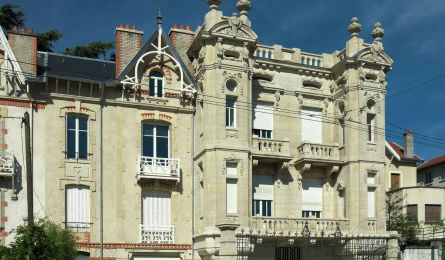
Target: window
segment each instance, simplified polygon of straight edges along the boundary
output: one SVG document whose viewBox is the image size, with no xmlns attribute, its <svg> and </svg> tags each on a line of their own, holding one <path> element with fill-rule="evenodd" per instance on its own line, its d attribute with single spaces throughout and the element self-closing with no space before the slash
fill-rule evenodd
<svg viewBox="0 0 445 260">
<path fill-rule="evenodd" d="M 76 232 L 84 232 L 89 230 L 90 224 L 90 205 L 89 188 L 85 186 L 78 185 L 72 186 L 66 186 L 66 227 L 72 229 Z"/>
<path fill-rule="evenodd" d="M 252 192 L 253 190 L 252 214 L 254 216 L 258 215 L 265 216 L 272 216 L 273 212 L 274 188 L 274 177 L 271 175 L 264 175 L 254 174 L 252 183 L 253 187 Z"/>
<path fill-rule="evenodd" d="M 407 217 L 410 219 L 417 221 L 418 219 L 418 208 L 417 204 L 413 204 L 415 205 L 407 205 Z"/>
<path fill-rule="evenodd" d="M 253 113 L 253 134 L 256 135 L 261 138 L 272 138 L 273 124 L 273 105 L 258 104 L 254 106 Z"/>
<path fill-rule="evenodd" d="M 375 218 L 375 188 L 371 187 L 368 187 L 368 195 L 367 193 L 368 201 L 368 210 L 367 208 L 368 214 L 368 218 Z"/>
<path fill-rule="evenodd" d="M 375 115 L 373 114 L 367 114 L 367 137 L 369 142 L 374 142 L 375 140 Z"/>
<path fill-rule="evenodd" d="M 436 223 L 441 221 L 441 205 L 437 205 L 427 204 L 425 206 L 425 222 L 428 223 Z"/>
<path fill-rule="evenodd" d="M 339 142 L 341 145 L 345 145 L 346 137 L 346 135 L 345 130 L 346 132 L 345 125 L 345 120 L 343 119 L 339 119 L 340 132 L 339 133 Z"/>
<path fill-rule="evenodd" d="M 237 181 L 233 179 L 227 179 L 226 188 L 226 213 L 229 214 L 237 214 Z"/>
<path fill-rule="evenodd" d="M 432 178 L 432 173 L 430 172 L 428 173 L 426 173 L 425 176 L 425 184 L 427 184 L 432 183 L 433 179 Z"/>
<path fill-rule="evenodd" d="M 234 99 L 228 98 L 226 101 L 226 127 L 236 128 L 236 100 Z"/>
<path fill-rule="evenodd" d="M 315 178 L 303 178 L 303 182 L 302 184 L 303 188 L 302 195 L 302 217 L 309 217 L 313 216 L 318 218 L 322 216 L 322 206 L 323 208 L 322 192 L 323 180 Z"/>
<path fill-rule="evenodd" d="M 253 200 L 253 207 L 252 212 L 253 216 L 261 215 L 262 216 L 272 216 L 272 201 L 270 200 Z"/>
<path fill-rule="evenodd" d="M 151 71 L 149 75 L 149 96 L 156 97 L 163 97 L 163 90 L 164 78 L 162 73 L 157 71 Z"/>
<path fill-rule="evenodd" d="M 400 174 L 396 173 L 391 173 L 391 190 L 398 189 L 400 188 Z"/>
<path fill-rule="evenodd" d="M 165 227 L 170 225 L 170 193 L 166 192 L 161 192 L 147 191 L 142 193 L 143 198 L 142 199 L 142 223 L 144 226 L 159 227 Z"/>
<path fill-rule="evenodd" d="M 229 162 L 227 162 L 226 165 L 226 174 L 229 176 L 236 176 L 237 174 L 237 163 Z"/>
<path fill-rule="evenodd" d="M 169 126 L 163 125 L 142 124 L 142 155 L 144 156 L 158 158 L 169 158 Z"/>
<path fill-rule="evenodd" d="M 303 108 L 301 112 L 302 131 L 301 136 L 302 134 L 302 141 L 306 141 L 312 143 L 322 143 L 322 117 L 321 119 L 322 114 L 322 110 L 314 108 Z"/>
<path fill-rule="evenodd" d="M 88 158 L 88 119 L 86 116 L 74 114 L 66 114 L 66 159 L 82 159 L 84 160 Z"/>
</svg>

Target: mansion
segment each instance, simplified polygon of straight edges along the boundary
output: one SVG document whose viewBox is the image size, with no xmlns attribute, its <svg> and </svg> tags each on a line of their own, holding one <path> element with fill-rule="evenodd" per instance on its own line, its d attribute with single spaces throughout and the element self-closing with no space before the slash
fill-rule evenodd
<svg viewBox="0 0 445 260">
<path fill-rule="evenodd" d="M 385 114 L 386 76 L 393 64 L 383 45 L 384 30 L 378 21 L 371 32 L 374 41 L 366 44 L 360 36 L 361 26 L 357 18 L 352 18 L 347 30 L 350 35 L 343 49 L 332 53 L 314 54 L 295 48 L 262 45 L 249 17 L 251 2 L 240 0 L 236 5 L 238 12 L 226 17 L 218 8 L 221 0 L 206 0 L 210 7 L 201 26 L 194 31 L 182 26 L 163 31 L 161 15 L 148 40 L 143 42 L 143 33 L 134 26 L 120 25 L 115 30 L 116 62 L 37 51 L 37 35 L 24 28 L 9 31 L 7 37 L 1 31 L 0 116 L 1 135 L 0 206 L 1 243 L 9 243 L 14 237 L 14 229 L 27 219 L 26 175 L 23 128 L 19 119 L 27 111 L 31 117 L 34 218 L 47 218 L 75 231 L 80 259 L 183 259 L 263 259 L 289 260 L 312 259 L 398 259 L 397 233 L 386 231 L 385 196 L 393 182 L 416 182 L 416 158 L 413 153 L 406 155 L 407 175 L 394 168 L 390 158 L 394 150 L 385 140 Z M 412 136 L 407 133 L 407 148 L 412 147 Z M 388 172 L 397 170 L 402 177 L 394 177 Z"/>
</svg>

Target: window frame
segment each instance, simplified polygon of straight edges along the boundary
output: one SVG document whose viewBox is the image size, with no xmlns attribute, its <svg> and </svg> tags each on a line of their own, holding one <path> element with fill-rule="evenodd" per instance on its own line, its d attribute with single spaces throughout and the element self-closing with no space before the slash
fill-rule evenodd
<svg viewBox="0 0 445 260">
<path fill-rule="evenodd" d="M 252 215 L 255 216 L 272 217 L 273 215 L 273 200 L 261 200 L 253 199 L 252 202 Z M 258 209 L 259 212 L 258 213 L 256 209 Z"/>
<path fill-rule="evenodd" d="M 225 124 L 227 128 L 236 128 L 237 126 L 236 122 L 237 120 L 237 113 L 236 109 L 237 105 L 236 106 L 237 101 L 236 98 L 228 97 L 227 96 L 226 100 L 225 121 L 227 122 Z"/>
<path fill-rule="evenodd" d="M 163 73 L 157 70 L 153 70 L 149 72 L 148 78 L 149 84 L 148 95 L 151 97 L 156 97 L 160 98 L 164 97 L 164 93 L 165 77 Z M 161 75 L 162 75 L 162 77 L 153 75 L 151 75 L 155 73 Z M 153 78 L 154 86 L 151 85 L 152 80 Z M 158 82 L 161 82 L 161 86 L 157 85 L 160 83 Z M 152 87 L 153 87 L 153 93 L 151 92 Z M 159 89 L 161 93 L 159 95 Z"/>
<path fill-rule="evenodd" d="M 439 223 L 441 221 L 442 217 L 441 210 L 442 212 L 442 205 L 440 204 L 425 204 L 424 207 L 425 216 L 424 214 L 425 220 L 424 218 L 425 223 L 430 224 L 435 223 Z M 436 220 L 428 219 L 427 221 L 427 216 L 430 216 L 427 213 L 427 206 L 432 207 L 437 207 L 439 208 L 438 213 L 439 215 L 437 219 Z"/>
<path fill-rule="evenodd" d="M 158 156 L 157 145 L 157 141 L 158 137 L 162 137 L 165 138 L 165 136 L 158 136 L 158 131 L 157 127 L 167 127 L 167 132 L 168 130 L 167 137 L 167 156 L 165 159 L 171 158 L 171 141 L 170 143 L 171 135 L 171 128 L 169 124 L 155 123 L 144 123 L 144 121 L 141 125 L 141 155 L 144 156 L 155 158 L 164 158 Z M 153 138 L 152 146 L 153 152 L 153 156 L 144 155 L 144 138 L 145 136 L 149 136 L 151 135 L 144 135 L 144 126 L 151 126 L 153 130 L 153 134 L 151 137 Z"/>
<path fill-rule="evenodd" d="M 90 227 L 91 223 L 91 189 L 89 186 L 80 184 L 81 185 L 69 184 L 71 185 L 66 185 L 65 190 L 65 227 L 77 231 L 88 231 Z M 78 222 L 70 221 L 69 217 L 71 217 L 69 213 L 70 209 L 69 210 L 70 206 L 78 206 L 80 205 L 69 205 L 69 197 L 68 199 L 69 190 L 74 190 L 72 189 L 76 189 L 80 194 L 80 190 L 86 190 L 87 192 L 86 203 L 85 207 L 86 215 L 86 222 Z M 77 213 L 80 215 L 73 217 L 78 219 L 82 218 L 81 209 L 77 209 Z M 71 211 L 71 215 L 75 215 L 72 213 Z"/>
<path fill-rule="evenodd" d="M 69 160 L 88 160 L 89 156 L 89 128 L 90 130 L 89 121 L 89 116 L 87 115 L 76 113 L 67 113 L 65 116 L 65 158 Z M 86 132 L 86 150 L 85 157 L 80 157 L 80 132 Z M 74 156 L 71 156 L 69 149 L 69 131 L 74 131 Z M 73 117 L 75 121 L 74 129 L 70 129 L 69 126 L 68 121 L 70 117 Z M 86 129 L 80 129 L 80 125 L 79 120 L 80 118 L 85 119 L 86 123 Z"/>
<path fill-rule="evenodd" d="M 367 113 L 366 121 L 367 129 L 367 141 L 371 143 L 375 143 L 376 141 L 376 130 L 375 132 L 376 126 L 376 115 L 372 113 Z"/>
</svg>

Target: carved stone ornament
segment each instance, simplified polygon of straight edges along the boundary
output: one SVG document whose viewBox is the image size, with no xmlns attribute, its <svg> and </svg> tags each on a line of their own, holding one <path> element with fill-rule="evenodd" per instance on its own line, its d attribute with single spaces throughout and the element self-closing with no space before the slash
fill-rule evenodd
<svg viewBox="0 0 445 260">
<path fill-rule="evenodd" d="M 302 94 L 300 94 L 297 96 L 298 102 L 298 109 L 300 110 L 302 108 L 304 99 Z"/>
<path fill-rule="evenodd" d="M 221 2 L 221 0 L 206 0 L 209 5 L 210 5 L 210 9 L 213 10 L 217 10 L 219 5 Z"/>
<path fill-rule="evenodd" d="M 241 0 L 237 2 L 236 6 L 239 11 L 243 14 L 246 13 L 251 10 L 251 2 L 247 0 Z"/>
<path fill-rule="evenodd" d="M 384 35 L 384 31 L 385 32 L 380 22 L 376 22 L 374 25 L 374 27 L 371 33 L 372 36 L 375 40 L 380 42 Z"/>
<path fill-rule="evenodd" d="M 334 81 L 330 81 L 329 85 L 329 89 L 331 93 L 331 94 L 335 92 L 336 86 L 335 82 Z"/>
<path fill-rule="evenodd" d="M 363 84 L 366 80 L 366 74 L 365 70 L 361 67 L 358 68 L 359 84 Z"/>
<path fill-rule="evenodd" d="M 222 74 L 222 75 L 224 78 L 223 82 L 222 80 L 221 92 L 224 93 L 225 93 L 226 86 L 226 82 L 231 79 L 236 81 L 237 82 L 237 86 L 241 86 L 239 88 L 239 94 L 242 95 L 243 95 L 243 87 L 240 83 L 240 82 L 242 78 L 242 74 L 240 73 L 224 71 Z"/>
<path fill-rule="evenodd" d="M 238 32 L 242 25 L 243 25 L 243 21 L 238 18 L 236 13 L 233 13 L 231 17 L 228 20 L 230 28 L 229 34 L 233 36 L 238 36 Z"/>
<path fill-rule="evenodd" d="M 279 107 L 279 103 L 281 98 L 280 93 L 281 92 L 277 90 L 274 95 L 275 95 L 275 106 L 278 107 Z"/>
<path fill-rule="evenodd" d="M 338 182 L 336 186 L 337 191 L 344 191 L 345 187 L 345 186 L 342 180 Z"/>
<path fill-rule="evenodd" d="M 200 51 L 199 50 L 199 54 L 198 59 L 199 63 L 202 63 L 204 60 L 206 53 L 205 47 L 202 47 Z"/>
<path fill-rule="evenodd" d="M 329 107 L 329 103 L 330 103 L 328 98 L 325 98 L 323 102 L 324 105 L 323 110 L 323 114 L 327 114 L 328 109 Z"/>
<path fill-rule="evenodd" d="M 386 75 L 384 71 L 382 70 L 380 70 L 378 76 L 379 83 L 380 83 L 382 88 L 386 88 L 387 86 Z"/>
<path fill-rule="evenodd" d="M 359 23 L 359 19 L 357 17 L 353 17 L 349 26 L 348 25 L 348 30 L 352 37 L 358 37 L 359 32 L 361 32 L 361 24 Z"/>
<path fill-rule="evenodd" d="M 238 131 L 235 129 L 226 129 L 226 138 L 230 140 L 237 140 L 238 138 Z"/>
</svg>

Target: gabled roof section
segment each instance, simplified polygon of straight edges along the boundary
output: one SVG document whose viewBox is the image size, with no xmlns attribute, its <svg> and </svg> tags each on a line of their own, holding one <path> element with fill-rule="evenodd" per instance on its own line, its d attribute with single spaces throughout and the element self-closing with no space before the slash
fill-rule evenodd
<svg viewBox="0 0 445 260">
<path fill-rule="evenodd" d="M 417 169 L 420 170 L 428 168 L 441 163 L 445 163 L 445 155 L 441 155 L 441 156 L 434 158 L 420 165 Z"/>
<path fill-rule="evenodd" d="M 394 142 L 389 142 L 385 141 L 385 146 L 386 148 L 396 159 L 400 161 L 404 160 L 408 160 L 413 161 L 413 160 L 417 162 L 423 162 L 423 159 L 416 155 L 415 154 L 413 158 L 408 158 L 404 156 L 404 148 Z"/>
<path fill-rule="evenodd" d="M 5 54 L 5 60 L 11 63 L 12 64 L 13 72 L 14 73 L 16 74 L 18 79 L 20 83 L 24 85 L 26 84 L 26 80 L 22 70 L 21 69 L 19 64 L 10 46 L 2 27 L 0 25 L 0 42 L 3 47 Z"/>
<path fill-rule="evenodd" d="M 190 84 L 183 82 L 181 87 L 183 91 L 195 92 L 196 87 L 196 83 L 193 76 L 180 56 L 176 50 L 171 42 L 169 37 L 165 35 L 163 31 L 161 26 L 158 26 L 149 39 L 142 47 L 139 51 L 125 68 L 116 79 L 123 84 L 129 84 L 138 85 L 137 78 L 135 78 L 136 82 L 130 82 L 131 78 L 128 78 L 128 75 L 131 74 L 131 70 L 136 68 L 141 60 L 147 53 L 154 52 L 149 49 L 155 47 L 155 51 L 162 55 L 163 53 L 173 59 L 177 64 L 180 67 L 182 80 L 186 79 Z M 159 37 L 161 38 L 159 41 Z"/>
</svg>

